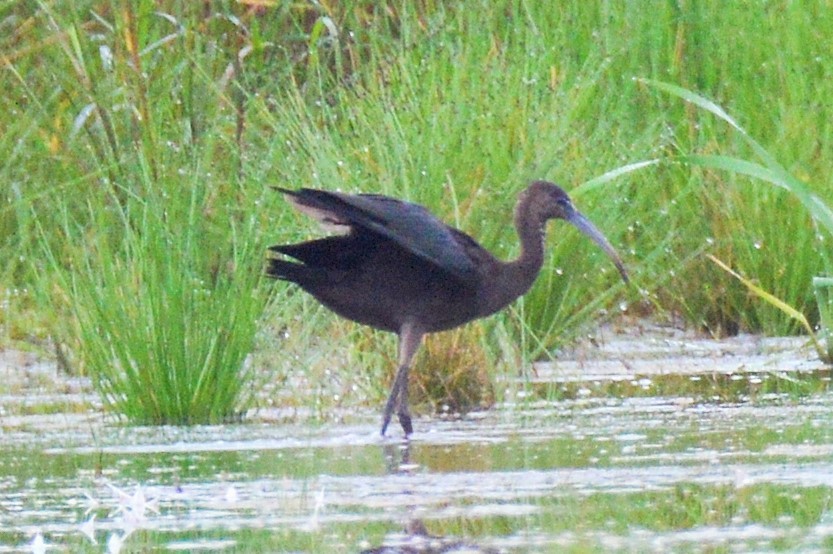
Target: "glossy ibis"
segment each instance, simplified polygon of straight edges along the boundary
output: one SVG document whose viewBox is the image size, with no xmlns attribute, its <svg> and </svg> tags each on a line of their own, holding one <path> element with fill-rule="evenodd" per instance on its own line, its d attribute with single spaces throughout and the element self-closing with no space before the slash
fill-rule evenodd
<svg viewBox="0 0 833 554">
<path fill-rule="evenodd" d="M 515 210 L 514 221 L 521 243 L 521 256 L 510 262 L 501 262 L 468 235 L 443 223 L 422 206 L 375 194 L 348 194 L 304 188 L 297 190 L 279 189 L 294 207 L 342 234 L 296 244 L 271 246 L 270 250 L 293 258 L 299 262 L 270 258 L 267 273 L 271 277 L 296 283 L 328 308 L 343 317 L 375 328 L 396 333 L 399 337 L 398 367 L 384 411 L 381 432 L 383 436 L 395 410 L 406 436 L 413 431 L 408 402 L 408 375 L 411 362 L 424 334 L 450 329 L 499 311 L 528 290 L 537 276 L 543 263 L 543 246 L 546 221 L 556 218 L 568 221 L 600 246 L 612 259 L 625 281 L 628 275 L 619 256 L 599 230 L 574 208 L 569 196 L 558 186 L 544 181 L 536 181 L 520 194 Z"/>
</svg>

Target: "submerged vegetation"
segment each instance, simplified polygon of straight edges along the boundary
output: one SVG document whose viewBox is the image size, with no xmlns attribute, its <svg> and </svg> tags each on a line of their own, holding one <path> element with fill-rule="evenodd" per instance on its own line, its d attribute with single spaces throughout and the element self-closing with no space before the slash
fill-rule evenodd
<svg viewBox="0 0 833 554">
<path fill-rule="evenodd" d="M 305 186 L 389 194 L 424 204 L 504 258 L 518 254 L 510 215 L 516 194 L 534 177 L 559 181 L 624 256 L 637 286 L 625 289 L 598 253 L 575 233 L 555 224 L 544 271 L 531 292 L 510 310 L 464 333 L 431 343 L 429 357 L 465 365 L 514 367 L 519 357 L 543 357 L 605 312 L 676 314 L 716 335 L 744 330 L 774 334 L 801 332 L 797 320 L 756 296 L 706 256 L 720 260 L 815 323 L 819 320 L 811 278 L 830 271 L 829 240 L 794 195 L 778 188 L 748 186 L 750 175 L 709 165 L 665 163 L 684 155 L 751 157 L 757 144 L 790 175 L 822 199 L 833 199 L 832 65 L 833 13 L 820 4 L 770 2 L 752 10 L 743 4 L 670 2 L 633 5 L 507 1 L 432 2 L 124 2 L 93 0 L 67 3 L 10 3 L 0 9 L 3 96 L 0 100 L 0 286 L 0 337 L 4 344 L 55 340 L 69 370 L 91 374 L 106 399 L 135 422 L 219 421 L 245 408 L 257 364 L 289 368 L 317 386 L 349 388 L 321 377 L 366 365 L 369 373 L 349 377 L 376 402 L 386 388 L 378 372 L 390 366 L 350 347 L 382 336 L 338 321 L 296 290 L 260 281 L 265 246 L 303 238 L 311 231 L 276 196 L 269 186 Z M 704 111 L 643 83 L 645 79 L 676 84 L 713 100 L 734 117 L 756 144 Z M 483 387 L 475 398 L 461 398 L 441 382 L 420 387 L 437 403 L 489 403 L 494 395 L 491 370 L 480 370 Z M 594 179 L 649 158 L 661 162 L 588 186 Z M 270 357 L 246 363 L 259 327 Z M 170 399 L 163 402 L 131 400 L 150 391 Z M 308 352 L 317 335 L 320 354 Z"/>
</svg>

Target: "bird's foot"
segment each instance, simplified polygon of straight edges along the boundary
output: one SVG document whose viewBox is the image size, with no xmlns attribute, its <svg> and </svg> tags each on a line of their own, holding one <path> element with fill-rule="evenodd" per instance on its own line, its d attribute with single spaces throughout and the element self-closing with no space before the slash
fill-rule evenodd
<svg viewBox="0 0 833 554">
<path fill-rule="evenodd" d="M 410 436 L 413 432 L 412 420 L 410 414 L 406 411 L 396 413 L 406 437 Z M 380 434 L 381 436 L 385 436 L 387 428 L 392 418 L 392 409 L 389 413 L 387 409 L 384 414 Z"/>
<path fill-rule="evenodd" d="M 383 414 L 383 419 L 381 428 L 380 435 L 384 437 L 392 416 L 392 413 L 390 413 L 386 410 L 384 416 Z"/>
<path fill-rule="evenodd" d="M 401 364 L 396 375 L 384 409 L 381 431 L 381 435 L 384 436 L 393 414 L 395 410 L 406 437 L 413 433 L 412 423 L 408 405 L 408 364 Z M 406 359 L 410 359 L 409 355 Z"/>
<path fill-rule="evenodd" d="M 412 419 L 407 407 L 403 409 L 401 406 L 397 412 L 397 416 L 406 437 L 410 436 L 413 432 Z M 383 416 L 380 435 L 384 436 L 391 420 L 394 410 L 392 405 L 387 405 L 385 409 Z"/>
<path fill-rule="evenodd" d="M 383 436 L 385 435 L 387 428 L 392 418 L 393 413 L 396 407 L 398 392 L 394 387 L 388 399 L 384 408 L 381 430 L 380 434 Z"/>
<path fill-rule="evenodd" d="M 406 411 L 402 410 L 403 411 L 399 411 L 397 415 L 403 430 L 406 437 L 409 437 L 413 432 L 412 422 L 410 414 Z"/>
</svg>

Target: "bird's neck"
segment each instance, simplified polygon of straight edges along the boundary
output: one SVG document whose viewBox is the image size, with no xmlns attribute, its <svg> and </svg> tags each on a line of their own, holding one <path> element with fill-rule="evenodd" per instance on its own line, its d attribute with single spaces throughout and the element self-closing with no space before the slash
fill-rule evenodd
<svg viewBox="0 0 833 554">
<path fill-rule="evenodd" d="M 502 264 L 501 270 L 495 276 L 495 283 L 488 297 L 482 316 L 494 313 L 506 306 L 528 291 L 535 280 L 541 268 L 543 261 L 543 242 L 544 224 L 532 214 L 524 214 L 519 208 L 515 218 L 516 228 L 520 239 L 521 249 L 519 257 L 513 260 Z"/>
<path fill-rule="evenodd" d="M 540 271 L 543 264 L 543 247 L 546 221 L 539 217 L 530 210 L 521 205 L 515 215 L 515 225 L 520 241 L 521 249 L 519 257 L 509 263 L 515 278 L 525 285 L 524 293 L 531 286 Z"/>
</svg>

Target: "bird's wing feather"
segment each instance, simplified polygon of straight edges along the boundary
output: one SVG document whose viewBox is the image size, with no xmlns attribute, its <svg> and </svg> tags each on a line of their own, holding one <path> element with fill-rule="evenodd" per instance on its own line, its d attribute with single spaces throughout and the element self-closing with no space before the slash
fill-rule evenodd
<svg viewBox="0 0 833 554">
<path fill-rule="evenodd" d="M 405 249 L 433 263 L 439 268 L 464 281 L 469 282 L 477 277 L 476 266 L 463 245 L 459 242 L 458 235 L 462 233 L 449 227 L 422 206 L 379 195 L 367 194 L 352 195 L 304 188 L 294 191 L 279 188 L 296 208 L 326 225 L 361 227 L 396 242 Z"/>
</svg>

